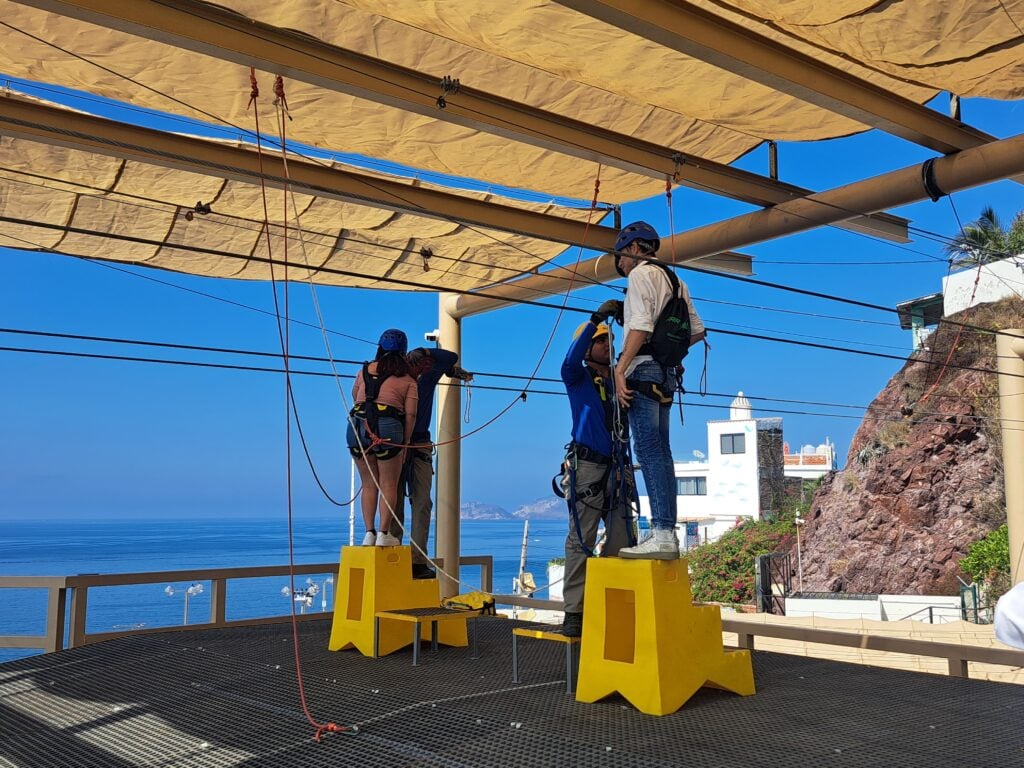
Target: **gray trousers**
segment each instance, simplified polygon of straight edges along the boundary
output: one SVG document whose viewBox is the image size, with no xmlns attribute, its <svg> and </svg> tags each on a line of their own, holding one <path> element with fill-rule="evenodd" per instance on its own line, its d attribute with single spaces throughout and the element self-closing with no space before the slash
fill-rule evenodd
<svg viewBox="0 0 1024 768">
<path fill-rule="evenodd" d="M 604 520 L 606 535 L 602 556 L 615 556 L 621 548 L 630 546 L 630 527 L 631 523 L 628 499 L 621 499 L 615 509 L 604 511 L 616 481 L 611 471 L 604 482 L 600 482 L 606 469 L 605 465 L 577 459 L 577 468 L 575 474 L 577 493 L 591 487 L 598 492 L 586 498 L 577 498 L 576 508 L 583 540 L 581 545 L 573 516 L 569 514 L 569 529 L 565 544 L 565 562 L 563 588 L 564 611 L 582 614 L 584 597 L 587 561 L 586 549 L 593 551 L 600 522 Z"/>
<path fill-rule="evenodd" d="M 427 564 L 427 559 L 419 550 L 426 552 L 429 535 L 432 509 L 433 456 L 431 448 L 409 448 L 407 454 L 407 458 L 400 484 L 400 491 L 395 516 L 405 526 L 410 538 L 415 545 L 412 549 L 413 564 Z M 405 508 L 405 490 L 407 486 L 412 513 L 410 523 L 406 523 Z M 403 532 L 394 521 L 391 526 L 391 533 L 401 540 Z"/>
</svg>

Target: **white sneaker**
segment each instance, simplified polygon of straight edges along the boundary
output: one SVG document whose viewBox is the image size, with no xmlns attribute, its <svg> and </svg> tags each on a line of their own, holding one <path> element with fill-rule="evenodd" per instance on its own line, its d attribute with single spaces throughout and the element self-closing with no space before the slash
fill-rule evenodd
<svg viewBox="0 0 1024 768">
<path fill-rule="evenodd" d="M 379 547 L 393 547 L 401 545 L 401 541 L 386 531 L 377 532 L 375 544 Z"/>
<path fill-rule="evenodd" d="M 362 546 L 373 546 L 376 544 L 377 534 L 375 531 L 367 531 L 364 537 L 362 542 Z"/>
<path fill-rule="evenodd" d="M 655 529 L 652 535 L 634 547 L 623 548 L 619 552 L 617 556 L 628 559 L 648 559 L 671 560 L 679 558 L 679 544 L 674 530 L 667 530 Z"/>
</svg>

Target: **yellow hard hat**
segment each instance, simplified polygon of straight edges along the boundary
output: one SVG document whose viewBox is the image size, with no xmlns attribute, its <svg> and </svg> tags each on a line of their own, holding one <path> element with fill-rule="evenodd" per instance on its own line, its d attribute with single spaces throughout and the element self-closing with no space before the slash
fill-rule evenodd
<svg viewBox="0 0 1024 768">
<path fill-rule="evenodd" d="M 610 332 L 607 324 L 603 323 L 598 325 L 591 342 L 595 341 L 602 336 L 607 336 Z M 576 330 L 572 339 L 578 338 L 589 323 L 582 323 Z"/>
</svg>

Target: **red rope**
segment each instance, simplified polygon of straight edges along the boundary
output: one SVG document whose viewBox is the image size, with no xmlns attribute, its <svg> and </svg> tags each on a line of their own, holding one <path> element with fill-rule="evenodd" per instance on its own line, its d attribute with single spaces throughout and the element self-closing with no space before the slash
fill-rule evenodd
<svg viewBox="0 0 1024 768">
<path fill-rule="evenodd" d="M 922 405 L 928 400 L 938 386 L 955 352 L 965 326 L 961 324 L 958 328 L 957 333 L 952 343 L 948 354 L 943 364 L 935 381 L 928 390 L 917 403 L 917 405 Z M 972 306 L 980 280 L 983 263 L 979 260 L 976 277 L 968 304 L 968 309 Z"/>
<path fill-rule="evenodd" d="M 279 305 L 270 231 L 270 223 L 266 189 L 258 105 L 259 90 L 254 68 L 250 68 L 250 80 L 251 90 L 249 106 L 254 107 L 255 129 L 262 201 L 264 213 L 264 228 L 266 235 L 275 310 L 282 353 L 286 385 L 286 467 L 288 540 L 290 585 L 293 592 L 295 587 L 294 556 L 294 538 L 290 427 L 292 418 L 290 393 L 291 389 L 290 380 L 288 314 L 289 310 L 287 234 L 287 180 L 284 187 L 285 201 L 285 218 L 284 261 L 285 269 L 284 292 L 285 298 L 284 329 L 281 322 L 282 316 Z M 315 728 L 314 739 L 319 743 L 324 732 L 355 732 L 354 728 L 339 726 L 332 722 L 320 723 L 312 715 L 309 709 L 303 683 L 298 632 L 298 623 L 294 601 L 290 601 L 297 685 L 301 706 L 307 721 Z M 275 93 L 280 85 L 280 99 L 284 98 L 283 80 L 279 76 L 275 84 Z M 287 143 L 282 120 L 281 143 L 283 152 Z"/>
<path fill-rule="evenodd" d="M 669 216 L 671 259 L 672 263 L 676 264 L 675 232 L 672 199 L 671 180 L 672 176 L 666 176 L 666 184 L 665 191 Z"/>
</svg>

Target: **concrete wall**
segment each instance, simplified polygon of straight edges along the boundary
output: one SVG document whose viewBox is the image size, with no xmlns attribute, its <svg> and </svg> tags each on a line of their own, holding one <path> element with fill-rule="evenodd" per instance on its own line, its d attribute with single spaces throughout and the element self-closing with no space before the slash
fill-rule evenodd
<svg viewBox="0 0 1024 768">
<path fill-rule="evenodd" d="M 943 278 L 943 314 L 948 316 L 974 305 L 996 301 L 1024 291 L 1024 256 L 1017 256 L 982 266 L 980 278 L 977 267 L 966 269 Z M 975 301 L 970 301 L 973 292 Z M 977 290 L 973 285 L 978 281 Z"/>
<path fill-rule="evenodd" d="M 959 596 L 884 595 L 880 595 L 873 599 L 813 598 L 786 597 L 786 617 L 811 617 L 833 619 L 863 619 L 885 621 L 897 621 L 905 619 L 936 624 L 960 621 L 961 617 Z M 928 607 L 932 609 L 929 615 Z"/>
<path fill-rule="evenodd" d="M 882 620 L 881 605 L 877 599 L 854 599 L 802 598 L 786 597 L 786 617 L 814 617 L 836 619 L 859 619 Z"/>
</svg>

